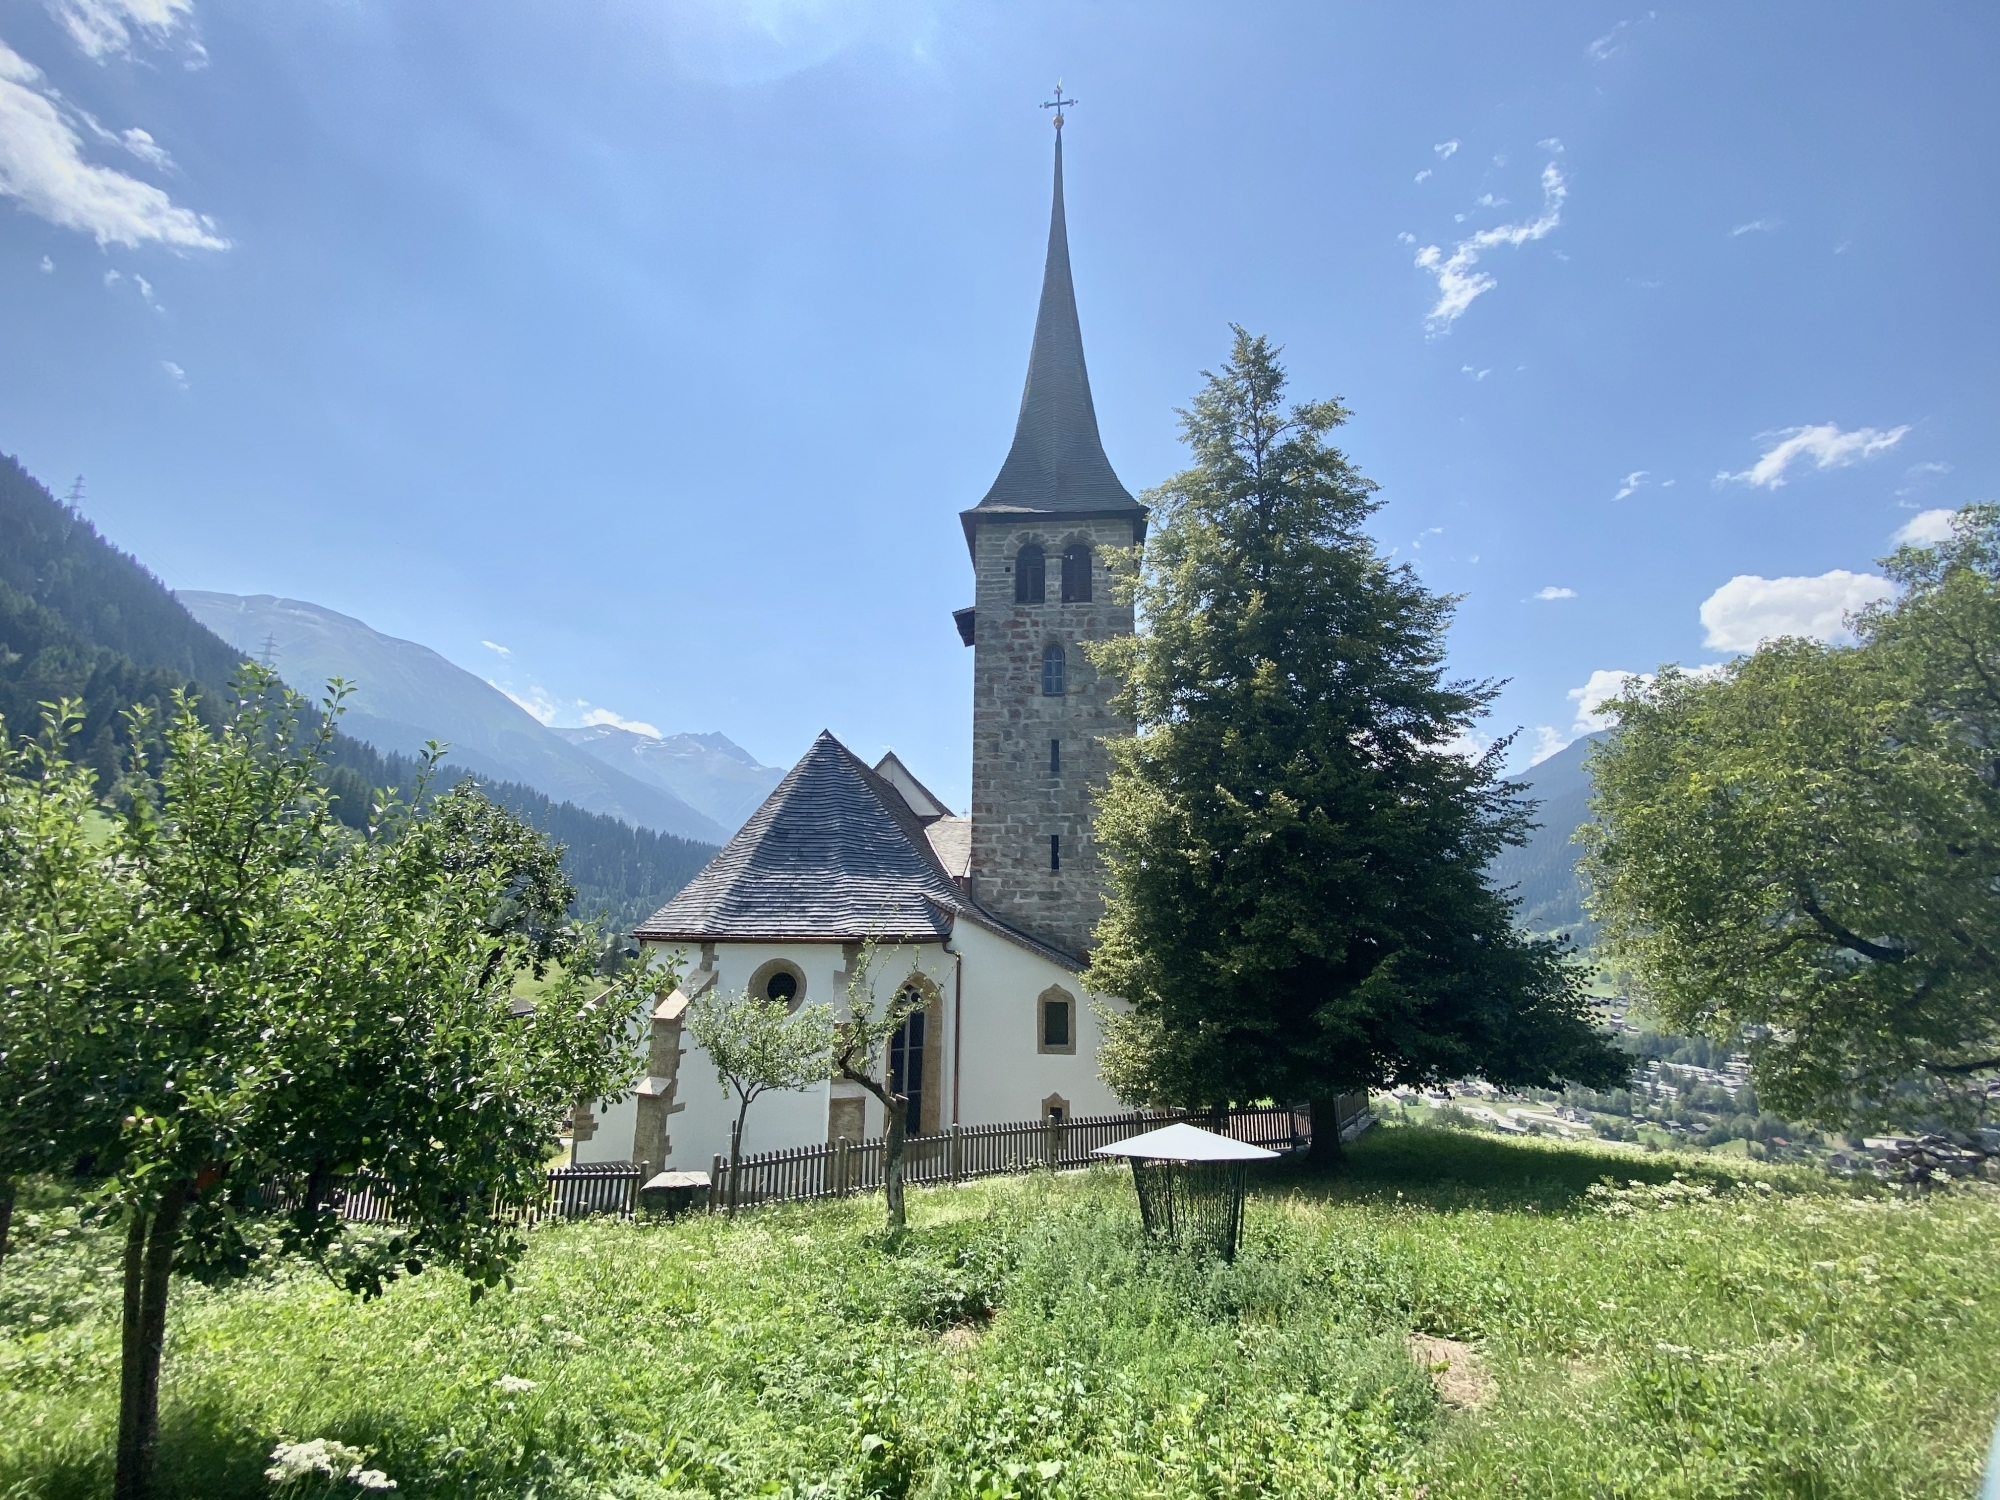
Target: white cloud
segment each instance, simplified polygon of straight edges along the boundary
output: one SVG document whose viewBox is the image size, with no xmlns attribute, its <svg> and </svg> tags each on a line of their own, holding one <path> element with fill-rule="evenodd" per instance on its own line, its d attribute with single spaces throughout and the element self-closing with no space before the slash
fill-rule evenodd
<svg viewBox="0 0 2000 1500">
<path fill-rule="evenodd" d="M 55 265 L 51 257 L 45 254 L 41 257 L 40 266 L 40 270 L 44 273 L 52 273 L 55 269 Z"/>
<path fill-rule="evenodd" d="M 1570 588 L 1550 585 L 1541 589 L 1532 596 L 1535 600 L 1546 601 L 1573 599 L 1577 597 L 1576 591 Z"/>
<path fill-rule="evenodd" d="M 22 208 L 58 226 L 92 235 L 100 246 L 116 243 L 135 248 L 148 240 L 178 247 L 221 250 L 229 247 L 210 218 L 174 204 L 165 192 L 124 173 L 84 160 L 79 132 L 38 69 L 0 42 L 0 193 L 15 198 Z"/>
<path fill-rule="evenodd" d="M 480 644 L 484 647 L 496 653 L 503 658 L 511 657 L 511 649 L 489 640 L 481 639 Z"/>
<path fill-rule="evenodd" d="M 1427 168 L 1418 172 L 1415 176 L 1414 181 L 1420 183 L 1433 175 L 1432 169 Z"/>
<path fill-rule="evenodd" d="M 585 726 L 608 725 L 657 739 L 663 737 L 662 732 L 650 723 L 627 719 L 610 710 L 593 708 L 584 713 L 582 722 Z"/>
<path fill-rule="evenodd" d="M 1835 422 L 1787 429 L 1762 436 L 1779 440 L 1750 468 L 1739 473 L 1720 473 L 1717 480 L 1748 483 L 1753 486 L 1774 489 L 1784 484 L 1787 469 L 1797 460 L 1810 460 L 1821 470 L 1847 466 L 1892 448 L 1911 430 L 1908 424 L 1885 430 L 1865 428 L 1845 433 Z"/>
<path fill-rule="evenodd" d="M 184 390 L 189 389 L 185 370 L 175 362 L 168 360 L 162 360 L 161 368 L 175 384 Z"/>
<path fill-rule="evenodd" d="M 77 47 L 87 56 L 97 60 L 131 51 L 135 31 L 153 45 L 163 44 L 193 13 L 192 0 L 53 0 L 50 8 Z"/>
<path fill-rule="evenodd" d="M 1448 159 L 1459 149 L 1460 143 L 1456 138 L 1434 145 L 1434 150 L 1440 159 Z"/>
<path fill-rule="evenodd" d="M 1565 149 L 1564 145 L 1560 138 L 1552 136 L 1536 143 L 1540 149 L 1557 154 L 1563 153 Z"/>
<path fill-rule="evenodd" d="M 1758 232 L 1774 232 L 1782 226 L 1782 221 L 1775 217 L 1764 217 L 1756 220 L 1737 225 L 1730 230 L 1730 237 L 1739 237 L 1747 233 Z"/>
<path fill-rule="evenodd" d="M 489 679 L 489 684 L 504 694 L 525 711 L 545 725 L 552 724 L 561 712 L 561 706 L 537 685 L 527 689 L 525 696 Z"/>
<path fill-rule="evenodd" d="M 1806 637 L 1829 643 L 1852 641 L 1844 617 L 1868 604 L 1891 596 L 1895 588 L 1884 578 L 1837 569 L 1818 576 L 1768 579 L 1757 575 L 1739 575 L 1717 589 L 1700 607 L 1700 618 L 1705 630 L 1705 645 L 1714 650 L 1749 652 L 1765 641 L 1783 637 Z"/>
<path fill-rule="evenodd" d="M 1475 205 L 1481 207 L 1492 207 L 1507 206 L 1508 199 L 1496 197 L 1493 193 L 1489 192 L 1475 200 Z"/>
<path fill-rule="evenodd" d="M 154 141 L 149 132 L 135 127 L 122 132 L 119 138 L 124 147 L 134 156 L 159 170 L 172 170 L 173 163 L 167 152 Z"/>
<path fill-rule="evenodd" d="M 1613 501 L 1620 501 L 1634 494 L 1643 484 L 1648 477 L 1650 471 L 1633 471 L 1625 477 L 1620 488 L 1613 496 Z"/>
<path fill-rule="evenodd" d="M 1407 231 L 1397 233 L 1397 239 L 1399 243 L 1408 244 L 1415 244 L 1415 236 Z"/>
<path fill-rule="evenodd" d="M 1482 381 L 1493 372 L 1491 368 L 1475 369 L 1470 363 L 1462 366 L 1461 372 L 1472 376 L 1475 381 Z"/>
<path fill-rule="evenodd" d="M 1566 184 L 1558 167 L 1553 162 L 1543 169 L 1541 180 L 1545 200 L 1542 215 L 1530 221 L 1483 230 L 1458 243 L 1447 258 L 1435 244 L 1419 250 L 1414 264 L 1436 275 L 1440 297 L 1425 319 L 1426 328 L 1432 335 L 1446 333 L 1477 297 L 1497 285 L 1493 277 L 1474 269 L 1484 251 L 1503 246 L 1517 247 L 1545 236 L 1559 226 L 1561 206 L 1566 196 Z"/>
<path fill-rule="evenodd" d="M 1600 669 L 1593 672 L 1585 684 L 1569 691 L 1567 696 L 1576 709 L 1571 734 L 1579 736 L 1610 728 L 1616 717 L 1603 707 L 1608 701 L 1622 695 L 1630 685 L 1647 685 L 1654 681 L 1654 674 Z"/>
<path fill-rule="evenodd" d="M 1411 541 L 1412 550 L 1421 550 L 1425 537 L 1443 534 L 1443 527 L 1430 527 L 1422 531 Z"/>
<path fill-rule="evenodd" d="M 1947 541 L 1951 536 L 1954 511 L 1940 508 L 1923 511 L 1912 518 L 1894 533 L 1892 541 L 1896 546 L 1909 545 L 1927 546 Z"/>
<path fill-rule="evenodd" d="M 1652 20 L 1656 12 L 1649 11 L 1635 20 L 1631 19 L 1623 20 L 1615 24 L 1611 31 L 1590 43 L 1587 48 L 1587 55 L 1596 61 L 1605 61 L 1623 49 L 1621 35 L 1636 24 Z"/>
<path fill-rule="evenodd" d="M 116 285 L 122 278 L 122 274 L 115 269 L 108 269 L 103 273 L 102 282 L 107 289 Z"/>
</svg>

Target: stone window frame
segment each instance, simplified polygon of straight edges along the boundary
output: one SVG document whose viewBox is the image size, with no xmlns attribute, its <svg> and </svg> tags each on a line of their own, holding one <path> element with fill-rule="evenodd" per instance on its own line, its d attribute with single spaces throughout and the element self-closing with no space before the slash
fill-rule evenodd
<svg viewBox="0 0 2000 1500">
<path fill-rule="evenodd" d="M 1037 997 L 1035 1031 L 1038 1055 L 1076 1055 L 1079 1026 L 1079 1000 L 1060 985 L 1051 985 Z M 1047 1008 L 1053 1000 L 1067 1005 L 1069 1016 L 1067 1045 L 1050 1045 L 1047 1041 Z"/>
<path fill-rule="evenodd" d="M 1048 641 L 1044 646 L 1041 655 L 1041 696 L 1063 697 L 1068 695 L 1067 651 L 1063 641 Z M 1055 672 L 1051 672 L 1051 663 L 1055 663 Z"/>
<path fill-rule="evenodd" d="M 1052 1093 L 1041 1102 L 1041 1117 L 1044 1122 L 1056 1121 L 1060 1123 L 1069 1123 L 1074 1117 L 1070 1103 L 1060 1094 Z"/>
<path fill-rule="evenodd" d="M 895 989 L 895 995 L 914 988 L 923 998 L 922 1012 L 925 1018 L 925 1043 L 923 1053 L 925 1080 L 920 1106 L 920 1133 L 933 1133 L 943 1129 L 946 1123 L 944 1111 L 946 1089 L 944 1043 L 945 1010 L 943 989 L 936 979 L 919 967 L 913 967 Z"/>
<path fill-rule="evenodd" d="M 793 977 L 797 987 L 787 1009 L 788 1015 L 797 1013 L 805 1002 L 808 986 L 804 971 L 795 961 L 783 958 L 774 958 L 764 962 L 753 972 L 745 992 L 758 1001 L 768 1003 L 771 998 L 765 990 L 774 974 L 788 971 Z"/>
<path fill-rule="evenodd" d="M 1060 574 L 1060 603 L 1094 603 L 1095 548 L 1088 539 L 1078 539 L 1065 544 L 1061 555 Z M 1080 570 L 1076 565 L 1080 557 Z"/>
<path fill-rule="evenodd" d="M 1047 602 L 1046 572 L 1047 564 L 1046 549 L 1040 541 L 1026 538 L 1016 549 L 1012 566 L 1014 577 L 1014 600 L 1016 604 L 1042 604 Z M 1024 563 L 1032 551 L 1034 570 L 1032 577 Z"/>
</svg>

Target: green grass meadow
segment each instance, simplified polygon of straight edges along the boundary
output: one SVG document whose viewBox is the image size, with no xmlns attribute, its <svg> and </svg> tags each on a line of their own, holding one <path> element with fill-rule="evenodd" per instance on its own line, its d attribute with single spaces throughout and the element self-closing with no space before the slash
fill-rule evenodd
<svg viewBox="0 0 2000 1500">
<path fill-rule="evenodd" d="M 1243 1255 L 1231 1266 L 1150 1250 L 1140 1240 L 1129 1180 L 1117 1170 L 1015 1178 L 912 1194 L 912 1232 L 894 1244 L 879 1235 L 879 1199 L 650 1225 L 599 1222 L 539 1229 L 512 1288 L 474 1303 L 455 1276 L 428 1272 L 365 1304 L 299 1267 L 216 1292 L 184 1287 L 172 1313 L 163 1423 L 170 1493 L 213 1500 L 273 1493 L 262 1472 L 274 1441 L 326 1437 L 367 1448 L 406 1497 L 663 1500 L 663 1496 L 1272 1497 L 1970 1497 L 2000 1394 L 2000 1194 L 1974 1185 L 1916 1200 L 1750 1163 L 1388 1126 L 1361 1139 L 1344 1170 L 1321 1176 L 1281 1163 L 1255 1186 Z M 115 1237 L 44 1203 L 0 1277 L 0 1500 L 107 1495 L 117 1366 Z M 1412 1332 L 1463 1341 L 1484 1365 L 1484 1399 L 1449 1405 L 1410 1351 Z"/>
</svg>

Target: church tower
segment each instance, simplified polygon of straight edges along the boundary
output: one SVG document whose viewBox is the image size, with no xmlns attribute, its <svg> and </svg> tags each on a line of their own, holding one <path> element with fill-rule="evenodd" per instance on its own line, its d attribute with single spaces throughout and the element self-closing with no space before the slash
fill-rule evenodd
<svg viewBox="0 0 2000 1500">
<path fill-rule="evenodd" d="M 1109 683 L 1100 681 L 1081 646 L 1133 632 L 1133 611 L 1111 599 L 1105 553 L 1143 541 L 1148 513 L 1115 476 L 1101 444 L 1088 381 L 1070 270 L 1063 193 L 1062 104 L 1058 90 L 1053 203 L 1043 283 L 1027 376 L 1011 449 L 985 498 L 960 515 L 975 571 L 975 605 L 954 615 L 962 638 L 975 652 L 970 878 L 973 897 L 995 915 L 1064 951 L 1084 956 L 1102 908 L 1102 870 L 1092 831 L 1094 800 L 1109 776 L 1105 738 L 1133 734 L 1134 723 L 1112 712 Z"/>
</svg>

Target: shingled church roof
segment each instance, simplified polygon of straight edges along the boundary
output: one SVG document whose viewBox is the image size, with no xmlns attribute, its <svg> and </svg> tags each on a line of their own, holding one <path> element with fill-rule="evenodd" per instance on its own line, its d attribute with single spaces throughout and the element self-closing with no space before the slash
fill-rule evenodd
<svg viewBox="0 0 2000 1500">
<path fill-rule="evenodd" d="M 1069 262 L 1064 201 L 1061 133 L 1057 130 L 1053 204 L 1044 277 L 1029 366 L 1012 446 L 992 487 L 976 507 L 960 514 L 969 544 L 981 519 L 1034 515 L 1096 515 L 1145 512 L 1116 476 L 1102 448 L 1089 384 Z"/>
<path fill-rule="evenodd" d="M 829 732 L 823 732 L 751 819 L 691 883 L 634 931 L 639 939 L 684 942 L 742 941 L 937 942 L 948 938 L 961 917 L 1074 969 L 1081 961 L 1014 928 L 981 909 L 945 870 L 936 843 L 952 855 L 961 819 L 932 819 L 929 830 L 894 785 L 853 755 Z M 932 837 L 941 824 L 954 825 L 945 838 Z"/>
</svg>

